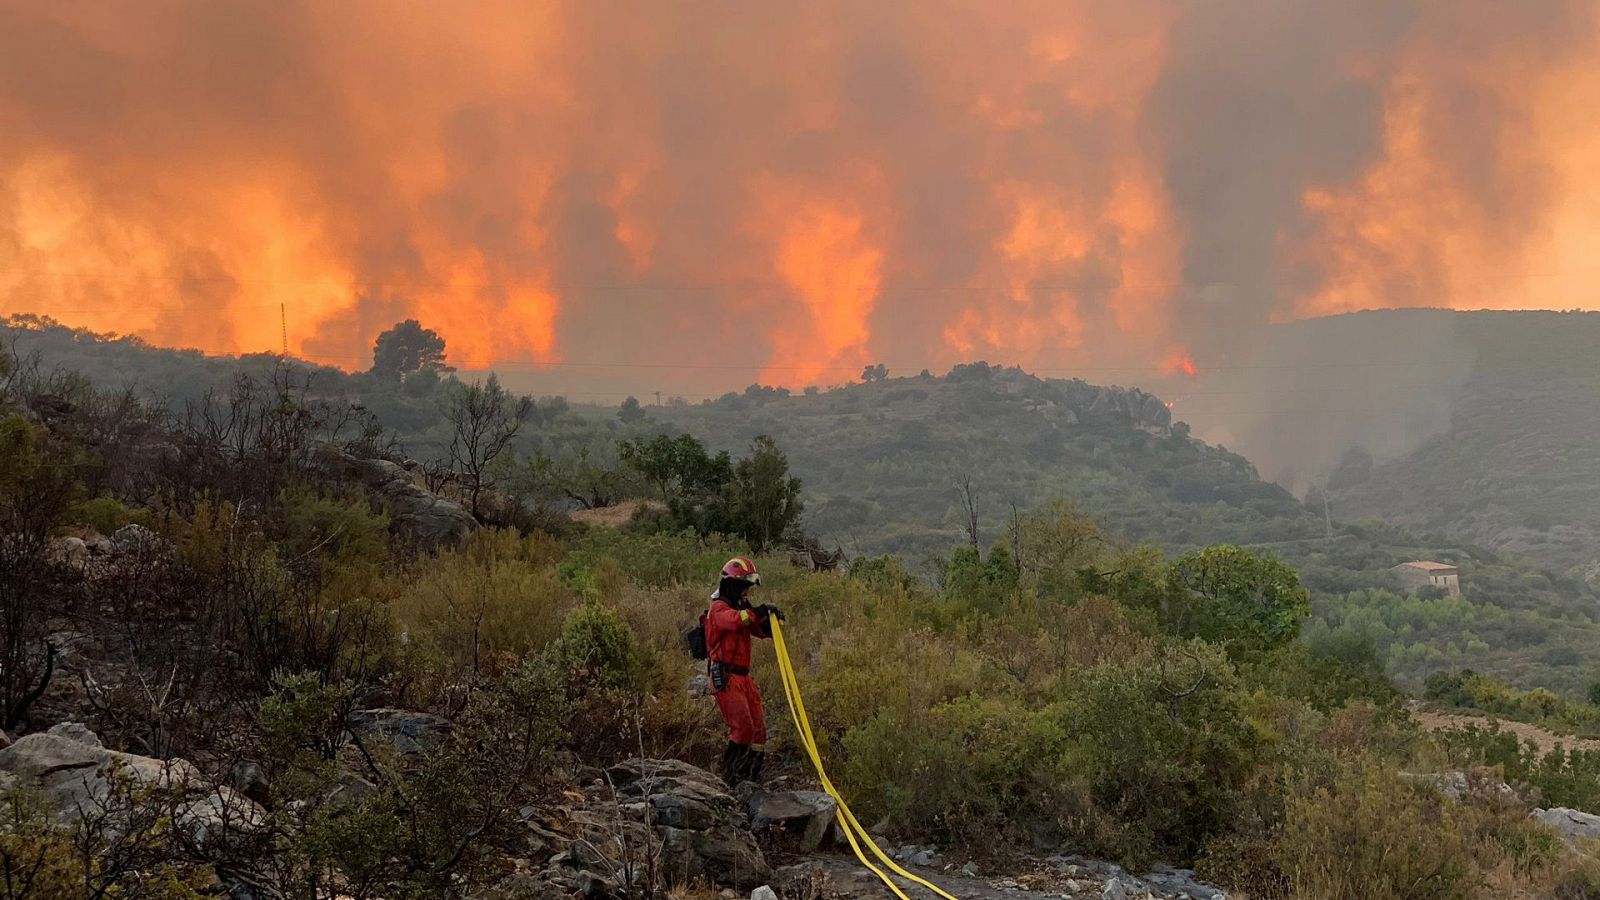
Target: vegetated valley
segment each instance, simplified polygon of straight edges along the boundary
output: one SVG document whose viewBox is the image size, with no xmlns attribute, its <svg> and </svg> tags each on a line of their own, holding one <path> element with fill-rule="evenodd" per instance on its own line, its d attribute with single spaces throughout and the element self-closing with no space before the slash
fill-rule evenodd
<svg viewBox="0 0 1600 900">
<path fill-rule="evenodd" d="M 1156 396 L 973 363 L 939 376 L 869 372 L 865 383 L 799 395 L 759 386 L 708 403 L 598 408 L 514 395 L 496 381 L 453 378 L 442 359 L 352 376 L 271 357 L 215 359 L 13 318 L 0 371 L 0 797 L 0 880 L 10 896 L 487 897 L 696 895 L 770 885 L 783 897 L 862 893 L 826 827 L 833 810 L 790 733 L 775 726 L 767 785 L 727 787 L 709 773 L 725 733 L 679 642 L 729 555 L 754 553 L 764 574 L 763 599 L 783 605 L 809 711 L 835 781 L 883 845 L 966 897 L 1004 890 L 1072 897 L 1588 897 L 1600 893 L 1600 864 L 1583 838 L 1600 823 L 1600 754 L 1530 746 L 1491 724 L 1428 732 L 1409 713 L 1411 699 L 1534 722 L 1573 736 L 1596 732 L 1594 588 L 1578 572 L 1549 572 L 1508 546 L 1481 547 L 1426 522 L 1340 521 L 1261 478 L 1245 458 L 1196 440 Z M 1388 568 L 1417 557 L 1459 564 L 1463 596 L 1406 592 Z M 785 701 L 769 646 L 752 665 L 776 726 Z"/>
</svg>

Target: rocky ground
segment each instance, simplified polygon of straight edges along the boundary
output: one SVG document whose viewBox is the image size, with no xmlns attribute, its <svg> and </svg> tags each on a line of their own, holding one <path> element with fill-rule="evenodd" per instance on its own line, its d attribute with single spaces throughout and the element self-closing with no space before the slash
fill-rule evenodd
<svg viewBox="0 0 1600 900">
<path fill-rule="evenodd" d="M 521 812 L 526 835 L 499 896 L 594 898 L 639 894 L 648 887 L 709 885 L 729 896 L 819 899 L 892 897 L 889 891 L 850 855 L 841 851 L 833 800 L 824 793 L 779 784 L 730 792 L 717 776 L 677 760 L 635 759 L 603 771 L 586 771 L 582 788 L 564 792 L 558 803 Z M 95 734 L 78 724 L 65 723 L 22 737 L 0 749 L 0 799 L 19 789 L 47 803 L 64 826 L 79 823 L 89 816 L 122 816 L 136 826 L 140 811 L 115 808 L 108 802 L 120 781 L 171 789 L 172 808 L 158 811 L 195 843 L 258 827 L 266 813 L 249 798 L 248 773 L 229 773 L 237 788 L 217 784 L 183 760 L 166 761 L 106 749 Z M 1026 900 L 1031 897 L 1114 900 L 1219 900 L 1226 893 L 1196 880 L 1191 872 L 1163 869 L 1138 877 L 1108 863 L 1072 857 L 1037 859 L 1006 875 L 982 873 L 975 864 L 946 862 L 934 847 L 903 846 L 889 849 L 906 868 L 965 900 Z M 371 710 L 358 715 L 364 729 L 391 738 L 399 751 L 426 740 L 436 721 L 395 710 Z M 219 885 L 242 889 L 232 873 L 218 872 Z M 926 889 L 906 885 L 912 897 L 933 897 Z M 271 896 L 253 887 L 251 896 Z"/>
<path fill-rule="evenodd" d="M 1074 857 L 1058 857 L 1038 860 L 1024 872 L 987 878 L 973 872 L 973 868 L 947 870 L 907 865 L 908 869 L 963 900 L 1124 900 L 1217 900 L 1228 896 L 1224 890 L 1198 881 L 1190 871 L 1162 868 L 1142 876 L 1134 876 L 1113 864 Z M 779 871 L 774 878 L 783 896 L 805 896 L 805 892 L 792 888 L 797 884 L 821 884 L 823 896 L 893 899 L 893 894 L 851 855 L 824 854 Z M 931 891 L 907 883 L 906 894 L 919 900 L 937 897 Z"/>
</svg>

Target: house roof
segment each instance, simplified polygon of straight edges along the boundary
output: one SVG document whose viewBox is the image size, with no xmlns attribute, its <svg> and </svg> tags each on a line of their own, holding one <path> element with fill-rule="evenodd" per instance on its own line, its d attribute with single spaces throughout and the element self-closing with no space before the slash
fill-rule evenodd
<svg viewBox="0 0 1600 900">
<path fill-rule="evenodd" d="M 1413 568 L 1428 571 L 1444 572 L 1445 571 L 1454 572 L 1458 570 L 1458 567 L 1454 565 L 1428 561 L 1412 561 L 1400 564 L 1394 568 Z"/>
</svg>

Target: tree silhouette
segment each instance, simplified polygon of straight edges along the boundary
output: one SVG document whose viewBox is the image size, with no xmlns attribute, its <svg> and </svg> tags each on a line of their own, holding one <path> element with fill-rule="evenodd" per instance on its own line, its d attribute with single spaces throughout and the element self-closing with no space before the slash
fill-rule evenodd
<svg viewBox="0 0 1600 900">
<path fill-rule="evenodd" d="M 620 406 L 617 416 L 623 423 L 635 423 L 643 420 L 648 416 L 635 396 L 628 396 Z"/>
<path fill-rule="evenodd" d="M 533 411 L 534 405 L 530 398 L 515 396 L 501 385 L 497 377 L 492 373 L 486 381 L 455 385 L 445 408 L 445 416 L 451 427 L 451 437 L 448 450 L 450 463 L 461 479 L 467 492 L 473 516 L 482 520 L 480 500 L 483 492 L 494 488 L 493 464 L 509 447 Z"/>
<path fill-rule="evenodd" d="M 446 362 L 445 354 L 446 342 L 436 331 L 423 327 L 416 319 L 408 319 L 397 324 L 380 334 L 374 343 L 372 374 L 397 379 L 414 372 L 424 371 L 445 372 L 455 371 Z"/>
</svg>

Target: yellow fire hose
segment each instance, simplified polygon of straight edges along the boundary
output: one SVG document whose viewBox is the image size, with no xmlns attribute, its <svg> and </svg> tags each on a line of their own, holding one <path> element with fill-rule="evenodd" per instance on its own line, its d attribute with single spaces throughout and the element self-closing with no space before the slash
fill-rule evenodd
<svg viewBox="0 0 1600 900">
<path fill-rule="evenodd" d="M 836 821 L 861 863 L 881 880 L 902 900 L 910 899 L 884 870 L 870 862 L 864 850 L 862 844 L 889 870 L 936 893 L 947 900 L 959 900 L 955 896 L 896 864 L 872 839 L 850 810 L 845 801 L 826 774 L 804 706 L 794 668 L 788 652 L 779 620 L 775 616 L 770 620 L 772 637 L 790 711 L 802 744 L 810 758 L 824 789 L 836 802 Z"/>
</svg>

